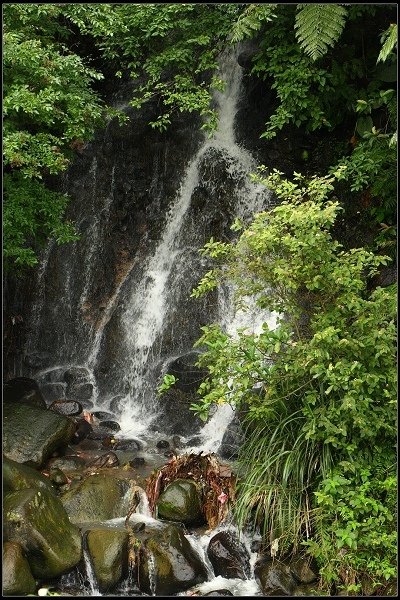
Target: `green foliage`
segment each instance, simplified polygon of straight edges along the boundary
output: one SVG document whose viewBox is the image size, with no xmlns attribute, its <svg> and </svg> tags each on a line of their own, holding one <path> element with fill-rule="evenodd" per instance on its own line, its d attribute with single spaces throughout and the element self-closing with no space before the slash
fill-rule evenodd
<svg viewBox="0 0 400 600">
<path fill-rule="evenodd" d="M 124 72 L 138 82 L 131 103 L 136 109 L 150 101 L 157 101 L 160 113 L 150 124 L 153 128 L 163 131 L 168 127 L 174 114 L 182 112 L 196 112 L 204 118 L 204 129 L 213 130 L 216 124 L 216 113 L 210 106 L 212 88 L 220 89 L 222 84 L 220 78 L 211 76 L 217 67 L 217 57 L 224 47 L 233 22 L 237 17 L 240 5 L 156 4 L 151 3 L 146 5 L 132 4 L 105 5 L 109 7 L 102 9 L 102 28 L 96 20 L 92 27 L 91 9 L 85 7 L 73 8 L 73 18 L 79 25 L 96 38 L 106 58 L 115 61 L 120 76 Z"/>
<path fill-rule="evenodd" d="M 56 28 L 59 37 L 61 33 L 51 19 L 61 11 L 53 5 L 22 5 L 10 4 L 5 7 L 5 24 L 3 66 L 4 70 L 4 148 L 5 164 L 29 177 L 41 178 L 44 172 L 56 173 L 67 168 L 72 153 L 69 146 L 72 141 L 89 139 L 96 127 L 104 123 L 102 103 L 91 87 L 93 82 L 102 78 L 102 74 L 86 66 L 81 57 L 68 51 L 66 45 L 51 38 Z M 49 25 L 36 26 L 40 18 Z M 62 31 L 66 37 L 68 31 Z"/>
<path fill-rule="evenodd" d="M 392 23 L 382 36 L 381 41 L 383 44 L 377 60 L 378 63 L 380 61 L 385 62 L 389 56 L 397 45 L 397 24 Z"/>
<path fill-rule="evenodd" d="M 265 322 L 261 333 L 251 334 L 242 329 L 234 339 L 216 325 L 205 327 L 196 345 L 203 349 L 198 365 L 208 368 L 209 376 L 199 389 L 203 415 L 215 404 L 226 402 L 247 409 L 247 439 L 240 452 L 239 463 L 241 478 L 235 511 L 239 523 L 259 527 L 274 554 L 295 551 L 304 540 L 310 553 L 319 559 L 324 583 L 328 586 L 334 581 L 349 590 L 354 586 L 363 586 L 363 576 L 367 574 L 375 590 L 393 575 L 395 548 L 391 517 L 394 496 L 384 494 L 385 487 L 392 485 L 396 429 L 396 292 L 394 286 L 368 291 L 367 282 L 388 259 L 361 248 L 345 251 L 330 233 L 340 209 L 338 202 L 330 199 L 335 181 L 342 174 L 340 169 L 332 175 L 307 180 L 299 174 L 287 182 L 277 170 L 265 177 L 255 176 L 273 190 L 283 202 L 269 212 L 259 213 L 234 243 L 222 245 L 212 240 L 205 251 L 216 263 L 209 288 L 225 282 L 233 283 L 239 299 L 254 298 L 258 307 L 278 312 L 278 327 L 272 331 Z M 205 293 L 207 287 L 203 280 L 198 293 Z"/>
<path fill-rule="evenodd" d="M 255 57 L 252 72 L 257 75 L 264 78 L 268 77 L 272 79 L 271 88 L 276 91 L 278 104 L 266 125 L 266 131 L 260 136 L 269 139 L 273 138 L 278 130 L 282 129 L 287 123 L 292 123 L 299 127 L 303 127 L 308 131 L 313 131 L 323 127 L 331 127 L 325 105 L 325 99 L 332 94 L 331 76 L 325 68 L 315 66 L 309 58 L 305 56 L 295 39 L 292 20 L 286 11 L 265 33 L 260 44 L 260 51 Z"/>
<path fill-rule="evenodd" d="M 12 265 L 14 269 L 19 269 L 24 266 L 33 266 L 38 262 L 35 248 L 44 244 L 47 238 L 53 238 L 59 244 L 79 239 L 72 224 L 62 220 L 68 200 L 66 196 L 49 190 L 40 181 L 25 179 L 20 173 L 4 174 L 3 189 L 4 194 L 3 217 L 3 247 L 4 265 L 8 268 Z"/>
<path fill-rule="evenodd" d="M 395 525 L 395 517 L 397 510 L 396 454 L 393 447 L 389 455 L 383 455 L 380 447 L 376 446 L 373 453 L 366 454 L 359 462 L 342 461 L 327 479 L 323 480 L 315 494 L 318 507 L 316 511 L 315 538 L 306 544 L 319 563 L 321 574 L 328 585 L 334 582 L 344 591 L 351 591 L 369 595 L 371 590 L 379 590 L 386 581 L 394 580 L 397 574 L 396 564 L 397 556 L 397 537 Z"/>
<path fill-rule="evenodd" d="M 161 395 L 171 388 L 172 386 L 176 384 L 178 380 L 175 376 L 170 374 L 166 374 L 163 379 L 163 382 L 159 386 L 157 389 L 157 394 Z"/>
<path fill-rule="evenodd" d="M 239 17 L 232 29 L 231 40 L 234 43 L 241 41 L 247 37 L 252 37 L 254 33 L 260 30 L 265 22 L 272 21 L 275 16 L 275 12 L 276 4 L 249 4 Z"/>
<path fill-rule="evenodd" d="M 358 100 L 355 109 L 360 116 L 356 124 L 356 130 L 361 139 L 355 146 L 350 156 L 342 158 L 339 163 L 343 168 L 339 178 L 349 182 L 351 191 L 357 192 L 369 189 L 373 197 L 377 199 L 379 205 L 372 208 L 371 213 L 378 223 L 395 224 L 395 211 L 397 204 L 397 150 L 393 141 L 394 131 L 397 127 L 396 116 L 397 105 L 393 88 L 378 91 Z M 385 130 L 378 129 L 374 126 L 372 116 L 376 110 L 384 111 L 387 119 Z"/>
<path fill-rule="evenodd" d="M 346 9 L 342 5 L 336 4 L 298 4 L 295 24 L 296 32 L 296 36 L 303 51 L 314 61 L 321 57 L 327 52 L 328 48 L 333 46 L 338 40 L 343 30 L 347 13 Z"/>
<path fill-rule="evenodd" d="M 76 239 L 72 225 L 62 221 L 67 201 L 66 197 L 52 192 L 39 182 L 45 175 L 58 173 L 66 169 L 72 156 L 71 146 L 90 138 L 96 128 L 105 122 L 102 102 L 92 88 L 93 82 L 103 78 L 102 74 L 87 66 L 82 58 L 69 50 L 66 44 L 71 33 L 68 27 L 62 24 L 62 5 L 9 4 L 4 7 L 3 65 L 4 71 L 4 121 L 3 153 L 6 170 L 4 185 L 4 247 L 5 267 L 19 270 L 24 266 L 33 266 L 37 262 L 36 247 L 44 242 L 46 236 L 55 238 L 58 244 Z"/>
</svg>

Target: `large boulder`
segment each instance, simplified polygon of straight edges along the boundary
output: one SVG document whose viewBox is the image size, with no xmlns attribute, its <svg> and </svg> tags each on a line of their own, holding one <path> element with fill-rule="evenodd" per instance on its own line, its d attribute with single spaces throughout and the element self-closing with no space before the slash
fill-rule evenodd
<svg viewBox="0 0 400 600">
<path fill-rule="evenodd" d="M 81 481 L 61 496 L 61 501 L 70 518 L 73 523 L 90 523 L 108 520 L 126 516 L 132 506 L 135 499 L 135 487 L 127 478 L 118 478 L 113 476 L 101 474 L 94 474 Z"/>
<path fill-rule="evenodd" d="M 208 546 L 207 553 L 209 559 L 213 567 L 216 576 L 221 576 L 225 578 L 235 578 L 246 579 L 250 578 L 250 557 L 245 546 L 239 539 L 236 533 L 229 531 L 221 531 L 211 538 Z"/>
<path fill-rule="evenodd" d="M 23 464 L 18 463 L 4 456 L 3 461 L 3 494 L 5 494 L 22 489 L 34 488 L 37 489 L 45 489 L 51 492 L 55 491 L 49 479 L 39 473 L 33 469 Z"/>
<path fill-rule="evenodd" d="M 174 595 L 193 586 L 203 582 L 207 579 L 207 569 L 185 536 L 182 530 L 175 526 L 169 526 L 162 529 L 157 529 L 150 533 L 143 541 L 139 550 L 138 573 L 139 589 L 148 594 L 162 596 Z"/>
<path fill-rule="evenodd" d="M 21 402 L 30 404 L 42 408 L 46 408 L 46 403 L 40 390 L 38 383 L 34 379 L 23 377 L 20 377 L 9 380 L 4 384 L 3 393 L 3 400 L 11 402 Z"/>
<path fill-rule="evenodd" d="M 200 497 L 200 490 L 194 481 L 185 479 L 176 479 L 166 487 L 164 491 L 161 493 L 157 503 L 157 513 L 159 518 L 164 519 L 181 522 L 188 525 L 199 524 L 204 521 Z"/>
<path fill-rule="evenodd" d="M 292 596 L 296 588 L 297 583 L 292 574 L 290 569 L 287 565 L 273 561 L 269 559 L 259 561 L 255 568 L 255 575 L 259 582 L 263 593 L 268 596 Z"/>
<path fill-rule="evenodd" d="M 129 535 L 127 530 L 109 529 L 94 529 L 87 532 L 87 545 L 89 554 L 91 558 L 94 572 L 100 591 L 104 592 L 109 590 L 118 583 L 123 575 L 127 572 L 128 562 L 128 541 Z"/>
<path fill-rule="evenodd" d="M 80 561 L 82 553 L 82 541 L 79 529 L 69 521 L 68 516 L 59 499 L 47 490 L 24 489 L 8 494 L 4 499 L 4 540 L 18 542 L 25 551 L 33 575 L 40 578 L 49 579 L 57 576 L 71 569 Z"/>
<path fill-rule="evenodd" d="M 15 542 L 5 542 L 3 545 L 3 592 L 4 596 L 24 596 L 30 594 L 35 594 L 36 590 L 36 583 L 21 545 Z"/>
<path fill-rule="evenodd" d="M 41 467 L 56 449 L 66 446 L 73 437 L 76 426 L 71 420 L 54 412 L 22 403 L 5 402 L 3 416 L 3 451 L 5 456 L 17 462 L 24 463 L 37 468 Z"/>
</svg>

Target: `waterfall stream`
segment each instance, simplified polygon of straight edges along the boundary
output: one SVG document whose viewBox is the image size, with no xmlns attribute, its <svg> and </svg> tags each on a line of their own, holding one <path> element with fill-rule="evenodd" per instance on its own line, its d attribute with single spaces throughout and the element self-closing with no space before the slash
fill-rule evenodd
<svg viewBox="0 0 400 600">
<path fill-rule="evenodd" d="M 191 351 L 193 342 L 200 336 L 200 324 L 217 321 L 233 337 L 240 326 L 255 332 L 265 320 L 274 327 L 274 316 L 254 309 L 249 298 L 249 311 L 235 310 L 232 288 L 221 289 L 214 304 L 190 300 L 190 294 L 207 268 L 207 261 L 199 255 L 199 250 L 209 238 L 218 219 L 223 237 L 232 236 L 229 227 L 236 216 L 248 221 L 254 213 L 268 207 L 269 191 L 262 185 L 251 182 L 249 175 L 257 166 L 250 152 L 236 141 L 235 120 L 242 95 L 242 69 L 237 60 L 237 54 L 231 50 L 220 57 L 219 75 L 226 83 L 224 91 L 215 91 L 214 102 L 219 118 L 218 127 L 211 138 L 199 138 L 197 148 L 182 167 L 182 176 L 164 214 L 158 210 L 168 176 L 166 161 L 171 152 L 167 144 L 164 151 L 155 155 L 148 190 L 153 203 L 147 207 L 157 219 L 157 233 L 148 232 L 146 223 L 135 255 L 127 245 L 120 255 L 128 257 L 116 269 L 113 287 L 111 278 L 102 280 L 108 269 L 105 252 L 106 242 L 112 233 L 111 222 L 123 190 L 130 182 L 113 152 L 108 171 L 103 164 L 102 148 L 108 149 L 117 135 L 109 125 L 104 132 L 102 146 L 95 145 L 78 177 L 66 174 L 63 187 L 89 200 L 78 204 L 77 225 L 84 234 L 82 240 L 59 249 L 50 244 L 46 250 L 38 273 L 36 294 L 32 312 L 32 333 L 27 348 L 28 356 L 48 356 L 43 366 L 22 374 L 34 376 L 42 386 L 48 400 L 76 397 L 79 386 L 92 390 L 88 407 L 94 410 L 111 411 L 120 425 L 122 437 L 146 439 L 149 431 L 160 428 L 165 412 L 155 390 L 172 359 Z M 221 406 L 199 433 L 199 450 L 217 451 L 224 432 L 235 414 L 229 406 Z M 78 377 L 77 384 L 68 389 L 63 371 Z M 94 293 L 99 297 L 95 313 Z"/>
<path fill-rule="evenodd" d="M 221 55 L 218 74 L 226 83 L 225 91 L 214 94 L 214 103 L 219 116 L 218 127 L 211 138 L 196 136 L 176 170 L 181 178 L 170 183 L 167 163 L 176 148 L 166 136 L 162 150 L 157 146 L 149 161 L 154 169 L 144 184 L 136 184 L 133 162 L 123 162 L 126 136 L 109 125 L 77 167 L 79 176 L 65 175 L 64 186 L 77 197 L 75 219 L 82 236 L 81 240 L 60 248 L 50 243 L 45 250 L 37 274 L 35 294 L 31 312 L 31 335 L 25 349 L 28 367 L 21 375 L 34 377 L 39 383 L 48 404 L 55 399 L 78 400 L 87 410 L 109 412 L 120 427 L 118 441 L 140 441 L 136 449 L 154 451 L 155 434 L 172 439 L 174 431 L 166 433 L 168 413 L 175 412 L 156 393 L 157 386 L 173 362 L 193 352 L 193 343 L 200 337 L 202 324 L 216 322 L 234 338 L 240 328 L 257 334 L 265 322 L 274 329 L 277 316 L 256 308 L 249 297 L 246 311 L 235 308 L 233 287 L 225 286 L 210 300 L 193 301 L 189 295 L 209 266 L 199 251 L 210 237 L 219 235 L 225 240 L 232 239 L 231 224 L 236 216 L 248 222 L 254 213 L 268 208 L 270 193 L 265 187 L 250 180 L 249 174 L 256 170 L 256 162 L 251 153 L 237 141 L 235 123 L 242 92 L 242 70 L 234 51 Z M 216 578 L 206 556 L 206 548 L 215 530 L 204 535 L 187 533 L 186 537 L 207 568 L 208 580 L 192 590 L 195 595 L 228 588 L 235 596 L 262 595 L 254 577 L 255 553 L 250 550 L 249 540 L 245 539 L 251 566 L 251 576 L 247 580 Z M 236 412 L 227 403 L 217 407 L 207 423 L 179 435 L 185 445 L 183 452 L 218 453 L 225 433 Z M 72 580 L 65 578 L 66 587 L 80 586 L 87 595 L 100 595 L 86 546 L 83 561 Z M 162 522 L 151 517 L 147 496 L 143 491 L 138 508 L 129 518 L 129 526 L 163 527 Z M 149 552 L 150 595 L 155 591 L 154 556 Z M 130 571 L 120 589 L 131 593 L 134 574 Z M 114 519 L 100 525 L 106 527 L 126 527 L 125 519 Z M 83 568 L 86 579 L 82 586 Z"/>
</svg>

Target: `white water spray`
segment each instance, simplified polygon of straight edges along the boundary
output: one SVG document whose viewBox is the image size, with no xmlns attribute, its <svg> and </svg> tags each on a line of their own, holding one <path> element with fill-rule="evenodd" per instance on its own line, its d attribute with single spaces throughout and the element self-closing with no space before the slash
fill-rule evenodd
<svg viewBox="0 0 400 600">
<path fill-rule="evenodd" d="M 120 420 L 122 435 L 139 435 L 148 428 L 158 414 L 154 396 L 154 381 L 149 381 L 147 372 L 150 364 L 155 361 L 154 350 L 155 343 L 162 336 L 165 319 L 173 299 L 172 284 L 179 285 L 179 281 L 171 280 L 171 274 L 175 266 L 187 249 L 181 246 L 181 233 L 194 191 L 200 183 L 199 168 L 208 153 L 218 151 L 223 158 L 229 174 L 242 182 L 235 209 L 240 217 L 248 218 L 265 206 L 269 194 L 265 187 L 251 182 L 248 176 L 255 167 L 254 159 L 247 151 L 236 143 L 234 123 L 241 86 L 242 70 L 237 61 L 237 57 L 227 53 L 221 60 L 220 73 L 226 84 L 225 92 L 216 92 L 215 99 L 219 116 L 218 128 L 213 138 L 205 140 L 197 153 L 187 167 L 181 187 L 169 212 L 161 241 L 148 261 L 141 281 L 135 286 L 123 319 L 127 355 L 131 357 L 126 379 L 129 391 L 123 402 L 125 407 Z M 235 414 L 230 407 L 223 406 L 205 427 L 202 433 L 202 448 L 206 451 L 214 451 L 219 447 L 224 430 Z M 230 329 L 235 330 L 235 311 L 221 302 L 220 321 L 230 322 Z"/>
</svg>

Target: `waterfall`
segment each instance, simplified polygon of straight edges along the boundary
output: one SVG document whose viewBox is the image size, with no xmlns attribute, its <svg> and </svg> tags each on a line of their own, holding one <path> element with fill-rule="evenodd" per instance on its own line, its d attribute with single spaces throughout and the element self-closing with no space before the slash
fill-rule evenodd
<svg viewBox="0 0 400 600">
<path fill-rule="evenodd" d="M 127 354 L 130 358 L 126 368 L 125 381 L 129 390 L 123 401 L 124 408 L 120 420 L 122 432 L 128 435 L 139 435 L 146 430 L 157 416 L 157 406 L 154 390 L 154 376 L 150 367 L 157 362 L 160 341 L 168 314 L 176 308 L 175 297 L 187 272 L 179 273 L 179 265 L 190 262 L 191 247 L 183 234 L 194 191 L 201 184 L 201 169 L 205 161 L 212 161 L 217 152 L 222 157 L 228 175 L 241 183 L 236 192 L 234 213 L 243 218 L 250 218 L 253 213 L 262 209 L 268 200 L 268 192 L 265 187 L 251 182 L 247 175 L 256 168 L 254 160 L 249 152 L 235 142 L 235 117 L 241 90 L 242 70 L 238 63 L 236 53 L 230 52 L 220 58 L 220 75 L 226 82 L 225 92 L 216 92 L 214 97 L 219 117 L 218 129 L 212 139 L 204 139 L 198 151 L 187 166 L 181 186 L 169 211 L 161 240 L 146 265 L 141 281 L 134 286 L 122 321 L 125 332 L 124 342 Z M 205 451 L 211 451 L 219 446 L 224 430 L 234 414 L 230 407 L 222 407 L 204 429 L 202 435 Z M 221 301 L 219 308 L 219 321 L 226 324 L 228 330 L 235 330 L 236 313 L 231 302 Z M 192 245 L 197 240 L 189 240 Z"/>
<path fill-rule="evenodd" d="M 87 543 L 87 535 L 86 532 L 83 536 L 83 557 L 90 594 L 92 596 L 102 596 L 99 590 L 90 555 L 88 550 Z"/>
<path fill-rule="evenodd" d="M 242 99 L 242 72 L 235 51 L 229 50 L 220 57 L 218 74 L 226 83 L 225 89 L 214 93 L 214 104 L 219 116 L 218 127 L 211 139 L 192 129 L 186 129 L 184 145 L 176 146 L 175 138 L 146 142 L 154 153 L 143 158 L 141 169 L 146 168 L 146 182 L 137 178 L 138 146 L 143 143 L 136 133 L 137 125 L 132 125 L 131 134 L 110 124 L 85 151 L 62 180 L 64 190 L 76 198 L 71 209 L 81 235 L 80 241 L 60 247 L 49 245 L 39 270 L 31 320 L 32 332 L 25 353 L 33 357 L 32 367 L 20 374 L 36 378 L 51 402 L 60 389 L 68 400 L 71 396 L 64 375 L 66 370 L 80 374 L 79 384 L 92 386 L 92 398 L 71 397 L 87 403 L 86 408 L 113 412 L 121 427 L 120 436 L 145 439 L 157 426 L 162 432 L 163 406 L 155 391 L 164 369 L 173 358 L 189 353 L 201 333 L 200 326 L 208 322 L 218 322 L 232 336 L 240 326 L 256 332 L 263 320 L 271 323 L 271 315 L 252 310 L 236 311 L 232 288 L 225 287 L 212 299 L 191 300 L 190 294 L 207 268 L 207 260 L 198 252 L 211 237 L 226 239 L 233 237 L 230 226 L 236 216 L 249 221 L 253 214 L 268 207 L 269 192 L 265 187 L 250 180 L 249 174 L 256 169 L 255 159 L 236 139 L 235 119 Z M 200 433 L 200 444 L 205 451 L 216 451 L 235 412 L 228 406 L 220 406 Z M 128 223 L 122 227 L 120 219 Z"/>
</svg>

